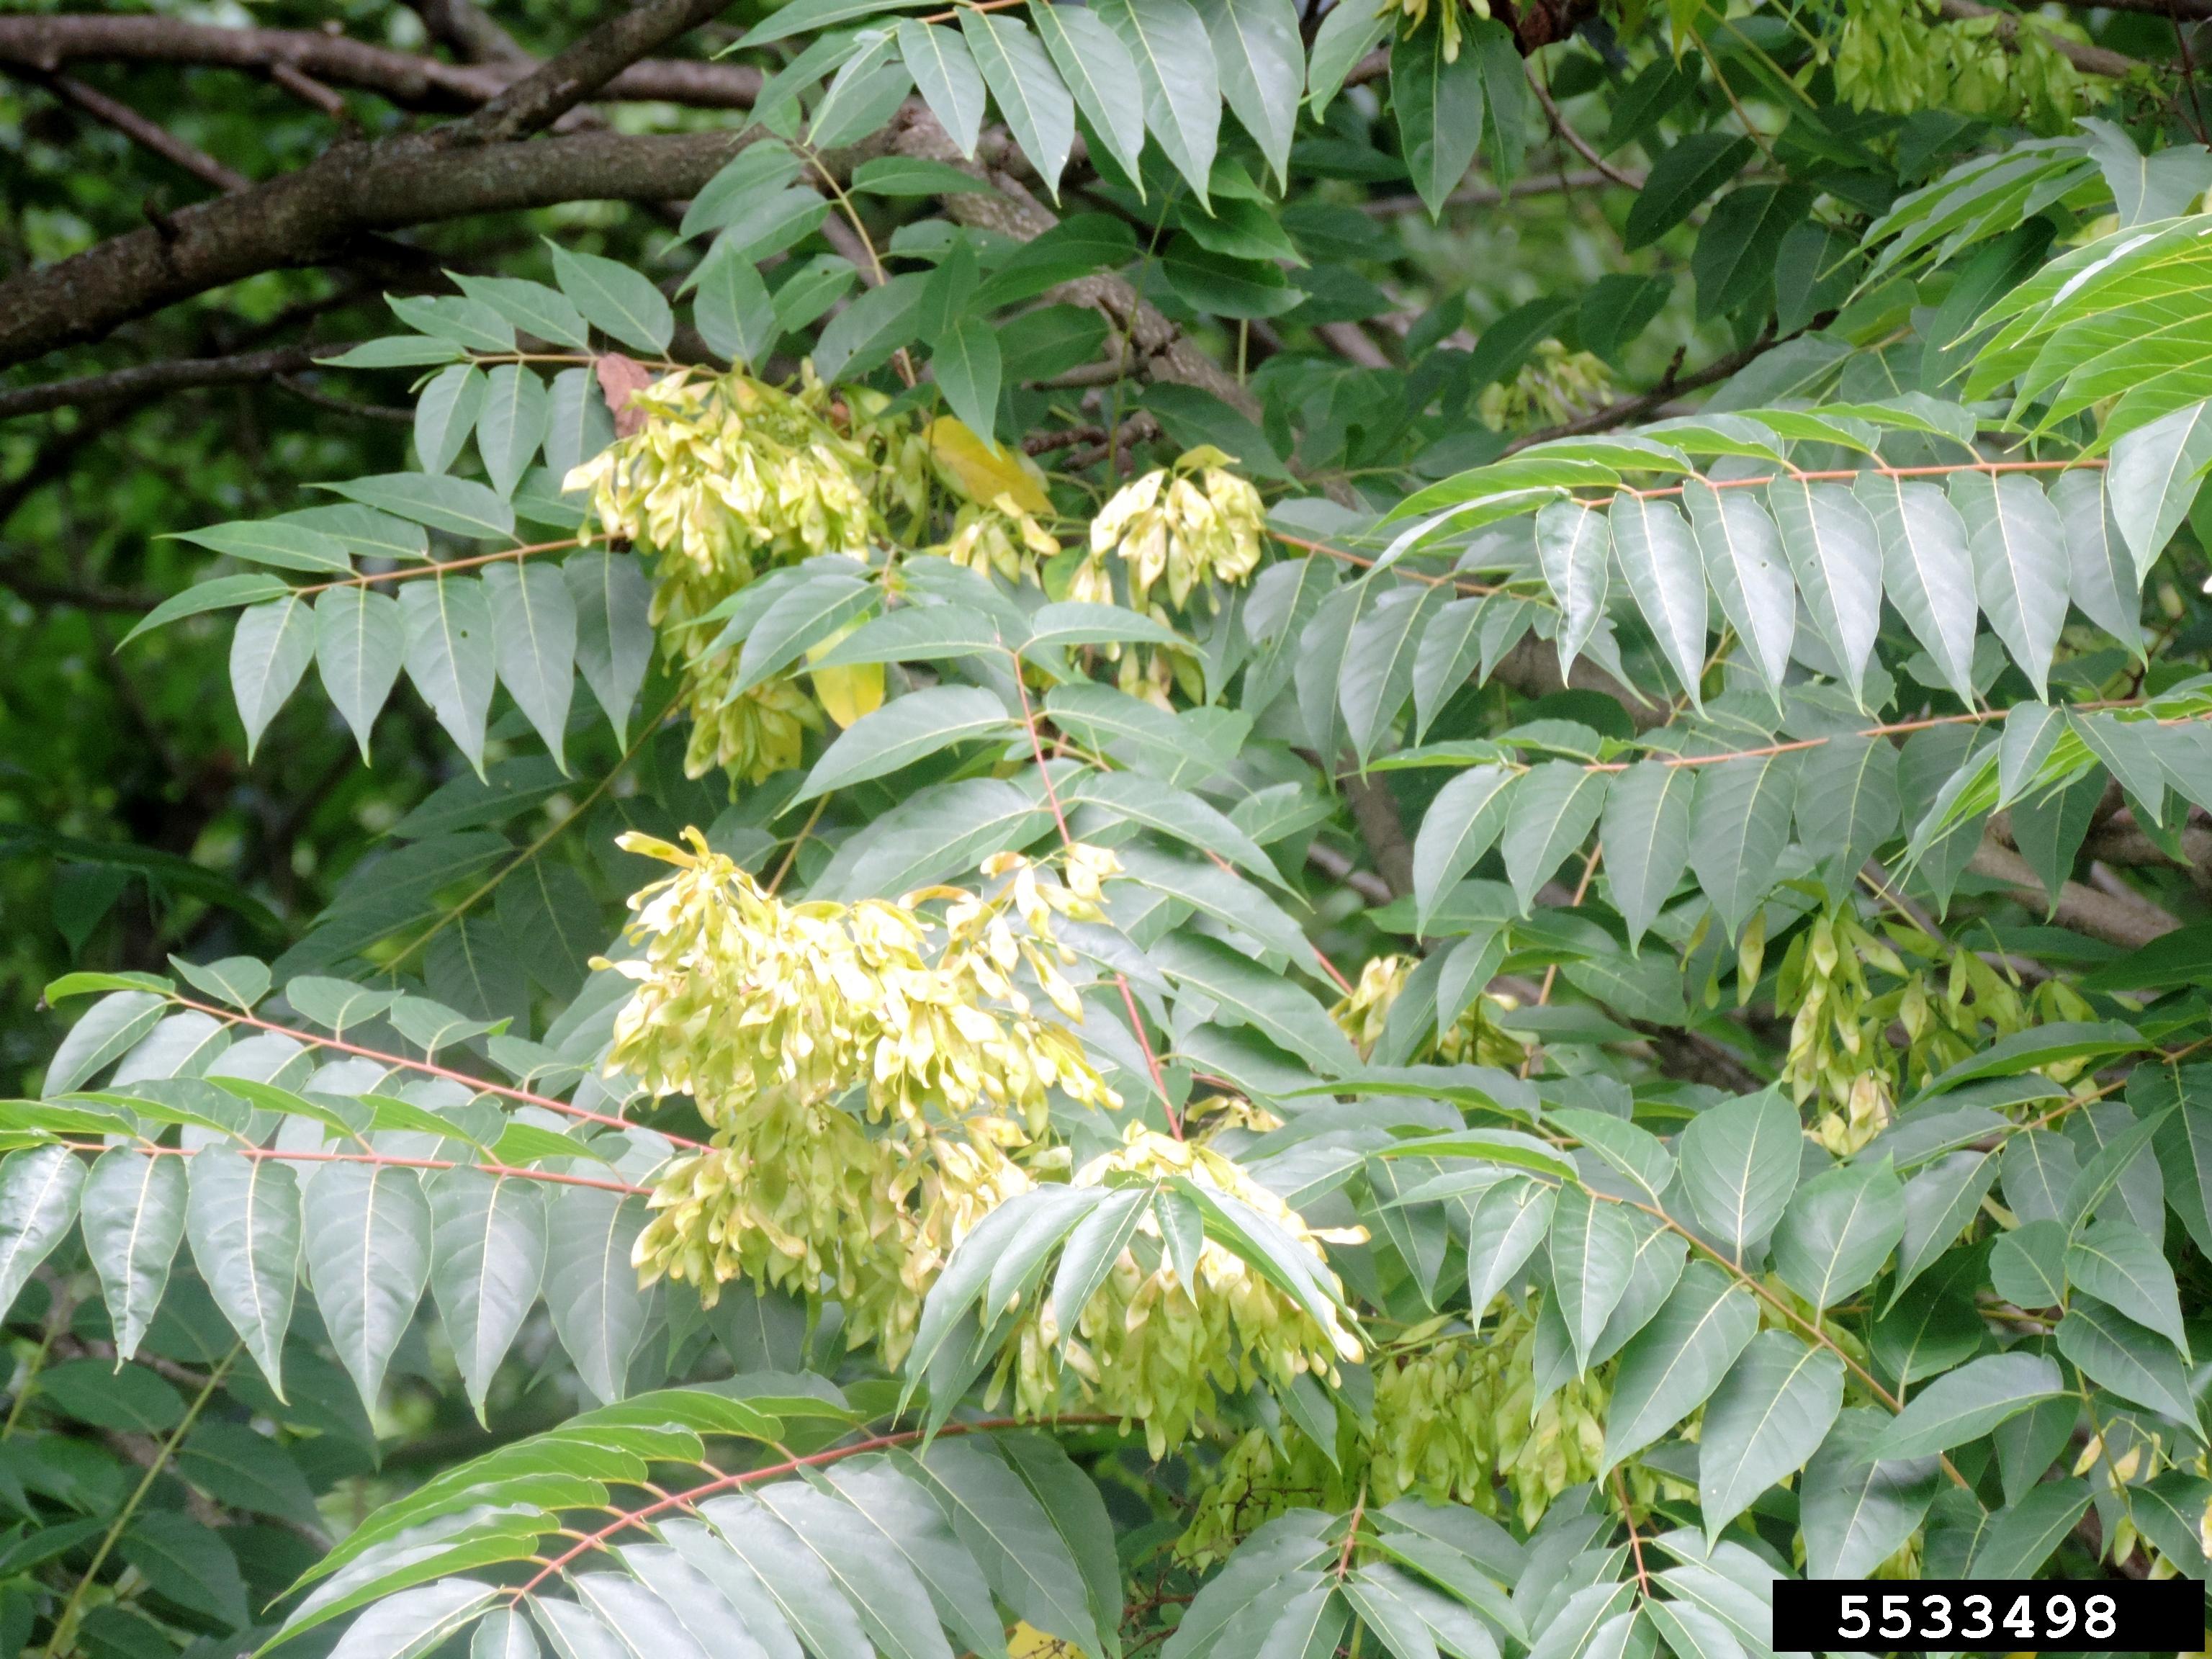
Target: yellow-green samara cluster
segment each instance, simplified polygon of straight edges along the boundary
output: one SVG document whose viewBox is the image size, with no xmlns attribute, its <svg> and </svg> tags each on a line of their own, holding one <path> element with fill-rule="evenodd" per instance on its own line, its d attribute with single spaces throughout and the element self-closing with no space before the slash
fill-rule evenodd
<svg viewBox="0 0 2212 1659">
<path fill-rule="evenodd" d="M 1291 1425 L 1249 1430 L 1231 1447 L 1200 1496 L 1198 1510 L 1178 1552 L 1201 1566 L 1226 1554 L 1237 1540 L 1276 1515 L 1297 1507 L 1347 1508 L 1360 1491 L 1377 1507 L 1409 1494 L 1437 1503 L 1459 1503 L 1495 1516 L 1509 1507 L 1532 1528 L 1561 1492 L 1596 1477 L 1603 1463 L 1603 1422 L 1610 1385 L 1601 1371 L 1569 1380 L 1540 1401 L 1534 1393 L 1535 1319 L 1502 1297 L 1495 1320 L 1479 1332 L 1447 1333 L 1443 1319 L 1403 1334 L 1399 1346 L 1374 1358 L 1372 1419 L 1333 1458 Z M 1631 1470 L 1642 1502 L 1656 1495 L 1655 1478 L 1641 1469 Z"/>
<path fill-rule="evenodd" d="M 1362 1345 L 1334 1315 L 1322 1324 L 1240 1256 L 1209 1239 L 1198 1249 L 1194 1283 L 1185 1282 L 1164 1249 L 1157 1209 L 1147 1214 L 1071 1330 L 1060 1330 L 1047 1304 L 1024 1320 L 1001 1360 L 993 1391 L 1010 1388 L 1018 1410 L 1043 1417 L 1072 1407 L 1105 1411 L 1142 1424 L 1155 1456 L 1180 1443 L 1225 1395 L 1243 1393 L 1266 1378 L 1284 1385 L 1308 1372 L 1335 1381 L 1337 1361 L 1359 1359 Z M 1322 1240 L 1364 1240 L 1364 1230 L 1314 1232 L 1295 1211 L 1230 1160 L 1194 1140 L 1178 1139 L 1132 1123 L 1121 1147 L 1091 1160 L 1073 1176 L 1076 1185 L 1121 1185 L 1188 1181 L 1266 1218 L 1310 1257 L 1310 1270 L 1341 1299 L 1341 1288 L 1322 1252 Z"/>
<path fill-rule="evenodd" d="M 990 899 L 951 888 L 925 889 L 896 902 L 784 903 L 693 833 L 690 851 L 633 835 L 623 846 L 677 866 L 678 874 L 637 896 L 631 935 L 643 952 L 615 966 L 637 986 L 618 1018 L 609 1062 L 656 1094 L 688 1093 L 714 1134 L 711 1146 L 672 1164 L 649 1201 L 656 1214 L 635 1249 L 640 1268 L 694 1283 L 710 1304 L 720 1283 L 742 1276 L 811 1293 L 834 1285 L 855 1341 L 878 1337 L 895 1360 L 910 1338 L 921 1297 L 957 1239 L 994 1204 L 1032 1184 L 1021 1160 L 1042 1146 L 1052 1090 L 1085 1107 L 1119 1106 L 1067 1025 L 1041 1014 L 1013 977 L 1025 967 L 1060 1016 L 1079 1024 L 1082 1008 L 1061 969 L 1073 959 L 1050 932 L 1053 915 L 1094 916 L 1098 880 L 1115 868 L 1110 854 L 1078 845 L 1053 873 L 1003 854 L 988 873 L 1008 878 Z"/>
</svg>

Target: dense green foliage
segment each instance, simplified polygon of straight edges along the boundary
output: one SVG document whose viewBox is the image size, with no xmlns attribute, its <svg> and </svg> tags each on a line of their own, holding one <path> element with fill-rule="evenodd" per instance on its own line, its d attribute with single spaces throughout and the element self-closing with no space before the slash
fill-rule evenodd
<svg viewBox="0 0 2212 1659">
<path fill-rule="evenodd" d="M 1231 0 L 647 3 L 605 23 L 556 4 L 357 3 L 336 27 L 305 8 L 0 17 L 5 228 L 0 424 L 0 1297 L 15 1367 L 0 1443 L 0 1654 L 610 1659 L 1021 1659 L 1765 1656 L 1776 1577 L 2204 1577 L 2212 1530 L 2203 1362 L 2212 1340 L 2212 172 L 2192 71 L 2196 11 L 1996 14 L 1960 0 L 1725 8 Z"/>
</svg>

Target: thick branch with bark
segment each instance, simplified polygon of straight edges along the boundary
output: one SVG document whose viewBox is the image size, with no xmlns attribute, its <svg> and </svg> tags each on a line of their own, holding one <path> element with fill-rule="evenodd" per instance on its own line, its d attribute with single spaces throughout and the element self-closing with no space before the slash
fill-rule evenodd
<svg viewBox="0 0 2212 1659">
<path fill-rule="evenodd" d="M 2069 880 L 2063 884 L 2051 913 L 2059 925 L 2128 949 L 2136 949 L 2181 926 L 2177 917 L 2133 893 L 2108 891 Z M 2021 902 L 2035 909 L 2052 905 L 2032 866 L 2024 857 L 1991 836 L 1986 836 L 1967 866 L 1975 873 L 2007 884 Z"/>
<path fill-rule="evenodd" d="M 21 362 L 58 348 L 100 338 L 121 324 L 260 271 L 329 263 L 363 234 L 483 214 L 596 199 L 657 201 L 695 193 L 745 140 L 727 131 L 665 136 L 594 133 L 469 149 L 448 149 L 417 137 L 338 144 L 306 168 L 247 191 L 181 210 L 168 217 L 166 228 L 136 231 L 0 284 L 0 367 Z"/>
<path fill-rule="evenodd" d="M 46 75 L 72 63 L 147 63 L 234 69 L 263 76 L 283 67 L 327 85 L 371 93 L 404 108 L 430 112 L 463 112 L 478 108 L 533 71 L 533 62 L 525 56 L 459 65 L 319 32 L 220 27 L 159 15 L 64 15 L 0 17 L 0 65 Z M 750 108 L 763 80 L 761 71 L 744 65 L 665 59 L 631 62 L 591 94 L 601 100 L 670 102 L 700 107 Z"/>
<path fill-rule="evenodd" d="M 174 391 L 251 383 L 303 373 L 315 368 L 317 359 L 340 355 L 349 348 L 343 343 L 317 346 L 293 346 L 231 356 L 168 361 L 135 366 L 106 374 L 0 392 L 0 419 L 46 412 L 57 409 L 122 400 L 138 400 Z"/>
<path fill-rule="evenodd" d="M 2081 72 L 2112 78 L 2124 78 L 2142 65 L 2138 61 L 2104 48 L 2083 45 L 2053 35 L 2047 37 L 2051 46 Z M 2017 18 L 1975 0 L 1940 0 L 1940 11 L 1945 18 L 1954 21 L 1966 21 L 1993 16 L 2001 18 L 1996 27 L 1998 38 L 2008 45 L 2015 40 L 2021 25 Z"/>
</svg>

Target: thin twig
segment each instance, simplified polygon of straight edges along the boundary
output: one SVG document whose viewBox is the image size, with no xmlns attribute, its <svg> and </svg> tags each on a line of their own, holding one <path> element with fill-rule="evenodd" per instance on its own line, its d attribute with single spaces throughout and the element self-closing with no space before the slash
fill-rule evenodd
<svg viewBox="0 0 2212 1659">
<path fill-rule="evenodd" d="M 1534 57 L 1524 60 L 1527 79 L 1555 133 L 1601 175 L 1613 183 L 1632 189 L 1641 189 L 1644 180 L 1612 165 L 1568 123 L 1546 84 Z"/>
<path fill-rule="evenodd" d="M 226 194 L 250 189 L 254 181 L 176 137 L 131 106 L 64 73 L 56 72 L 43 78 L 47 88 L 134 143 Z"/>
<path fill-rule="evenodd" d="M 210 1374 L 201 1390 L 150 1460 L 138 1484 L 117 1513 L 57 1619 L 46 1648 L 47 1659 L 55 1659 L 70 1650 L 82 1606 L 99 1571 L 145 1498 L 243 1350 L 241 1344 L 236 1344 Z"/>
<path fill-rule="evenodd" d="M 563 833 L 598 802 L 672 714 L 683 697 L 680 692 L 643 726 L 617 762 L 583 799 L 470 894 L 444 912 L 432 926 L 379 969 L 388 974 L 491 892 Z"/>
</svg>

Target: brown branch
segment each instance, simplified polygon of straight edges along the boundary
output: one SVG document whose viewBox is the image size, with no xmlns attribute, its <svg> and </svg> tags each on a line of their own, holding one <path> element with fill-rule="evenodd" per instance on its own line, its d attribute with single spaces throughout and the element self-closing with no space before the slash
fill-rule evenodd
<svg viewBox="0 0 2212 1659">
<path fill-rule="evenodd" d="M 350 348 L 344 344 L 292 347 L 232 356 L 168 361 L 139 365 L 100 374 L 0 391 L 0 420 L 63 408 L 125 398 L 141 399 L 173 391 L 252 382 L 305 372 L 315 367 L 315 359 L 337 355 Z"/>
<path fill-rule="evenodd" d="M 266 76 L 281 65 L 326 85 L 372 93 L 404 108 L 437 113 L 474 110 L 518 82 L 533 67 L 526 58 L 455 65 L 317 31 L 222 27 L 155 15 L 0 16 L 0 64 L 44 74 L 74 61 L 139 62 L 229 68 Z M 659 58 L 631 64 L 597 89 L 595 97 L 611 101 L 659 101 L 713 108 L 750 108 L 763 79 L 753 67 Z"/>
<path fill-rule="evenodd" d="M 2127 949 L 2136 949 L 2181 926 L 2178 918 L 2131 891 L 2118 895 L 2069 880 L 2063 883 L 2054 905 L 2028 860 L 1987 834 L 1968 863 L 1971 872 L 2008 885 L 2020 902 L 2032 908 L 2050 908 L 2058 924 Z"/>
<path fill-rule="evenodd" d="M 1527 80 L 1555 134 L 1598 173 L 1614 184 L 1632 188 L 1640 188 L 1641 180 L 1608 162 L 1565 118 L 1545 82 L 1534 58 L 1523 61 Z"/>
<path fill-rule="evenodd" d="M 296 99 L 333 119 L 346 121 L 348 113 L 343 97 L 325 84 L 291 64 L 281 62 L 273 64 L 269 70 L 270 81 Z"/>
<path fill-rule="evenodd" d="M 1395 797 L 1391 794 L 1385 779 L 1356 771 L 1343 775 L 1340 781 L 1355 823 L 1370 855 L 1393 898 L 1413 892 L 1413 853 Z"/>
<path fill-rule="evenodd" d="M 533 64 L 535 59 L 510 33 L 471 0 L 403 0 L 420 17 L 432 39 L 447 46 L 464 62 L 474 64 L 493 63 Z"/>
<path fill-rule="evenodd" d="M 475 145 L 506 143 L 540 131 L 656 48 L 720 13 L 730 0 L 643 0 L 642 3 L 620 12 L 501 93 L 475 114 L 436 135 L 447 145 Z"/>
<path fill-rule="evenodd" d="M 1348 857 L 1318 840 L 1310 843 L 1305 853 L 1305 863 L 1327 878 L 1350 888 L 1376 907 L 1389 903 L 1396 896 L 1382 877 L 1357 866 Z"/>
<path fill-rule="evenodd" d="M 517 143 L 449 149 L 416 137 L 335 145 L 314 163 L 248 191 L 180 210 L 169 216 L 167 236 L 150 228 L 119 235 L 76 255 L 0 283 L 0 367 L 21 362 L 58 348 L 100 338 L 123 323 L 262 270 L 330 263 L 365 234 L 477 215 L 599 198 L 651 202 L 693 194 L 749 138 L 725 131 L 664 136 L 588 133 Z"/>
<path fill-rule="evenodd" d="M 416 417 L 413 410 L 398 406 L 360 403 L 325 392 L 288 373 L 273 377 L 275 384 L 286 392 L 313 405 L 351 417 L 375 420 L 385 423 L 411 426 Z"/>
<path fill-rule="evenodd" d="M 252 180 L 175 137 L 130 106 L 65 74 L 55 73 L 44 77 L 45 84 L 54 93 L 144 149 L 227 194 L 251 188 Z"/>
<path fill-rule="evenodd" d="M 1322 323 L 1316 328 L 1316 334 L 1338 355 L 1358 367 L 1376 369 L 1387 369 L 1393 367 L 1389 357 L 1358 323 L 1347 321 Z"/>
<path fill-rule="evenodd" d="M 2101 47 L 2081 45 L 2051 33 L 2045 37 L 2048 44 L 2081 72 L 2117 79 L 2125 77 L 2142 65 L 2139 61 Z M 1991 17 L 1999 18 L 1994 30 L 1999 40 L 2009 46 L 2015 46 L 2021 25 L 2017 15 L 1970 0 L 1940 0 L 1940 13 L 1949 21 L 1967 21 Z"/>
</svg>

